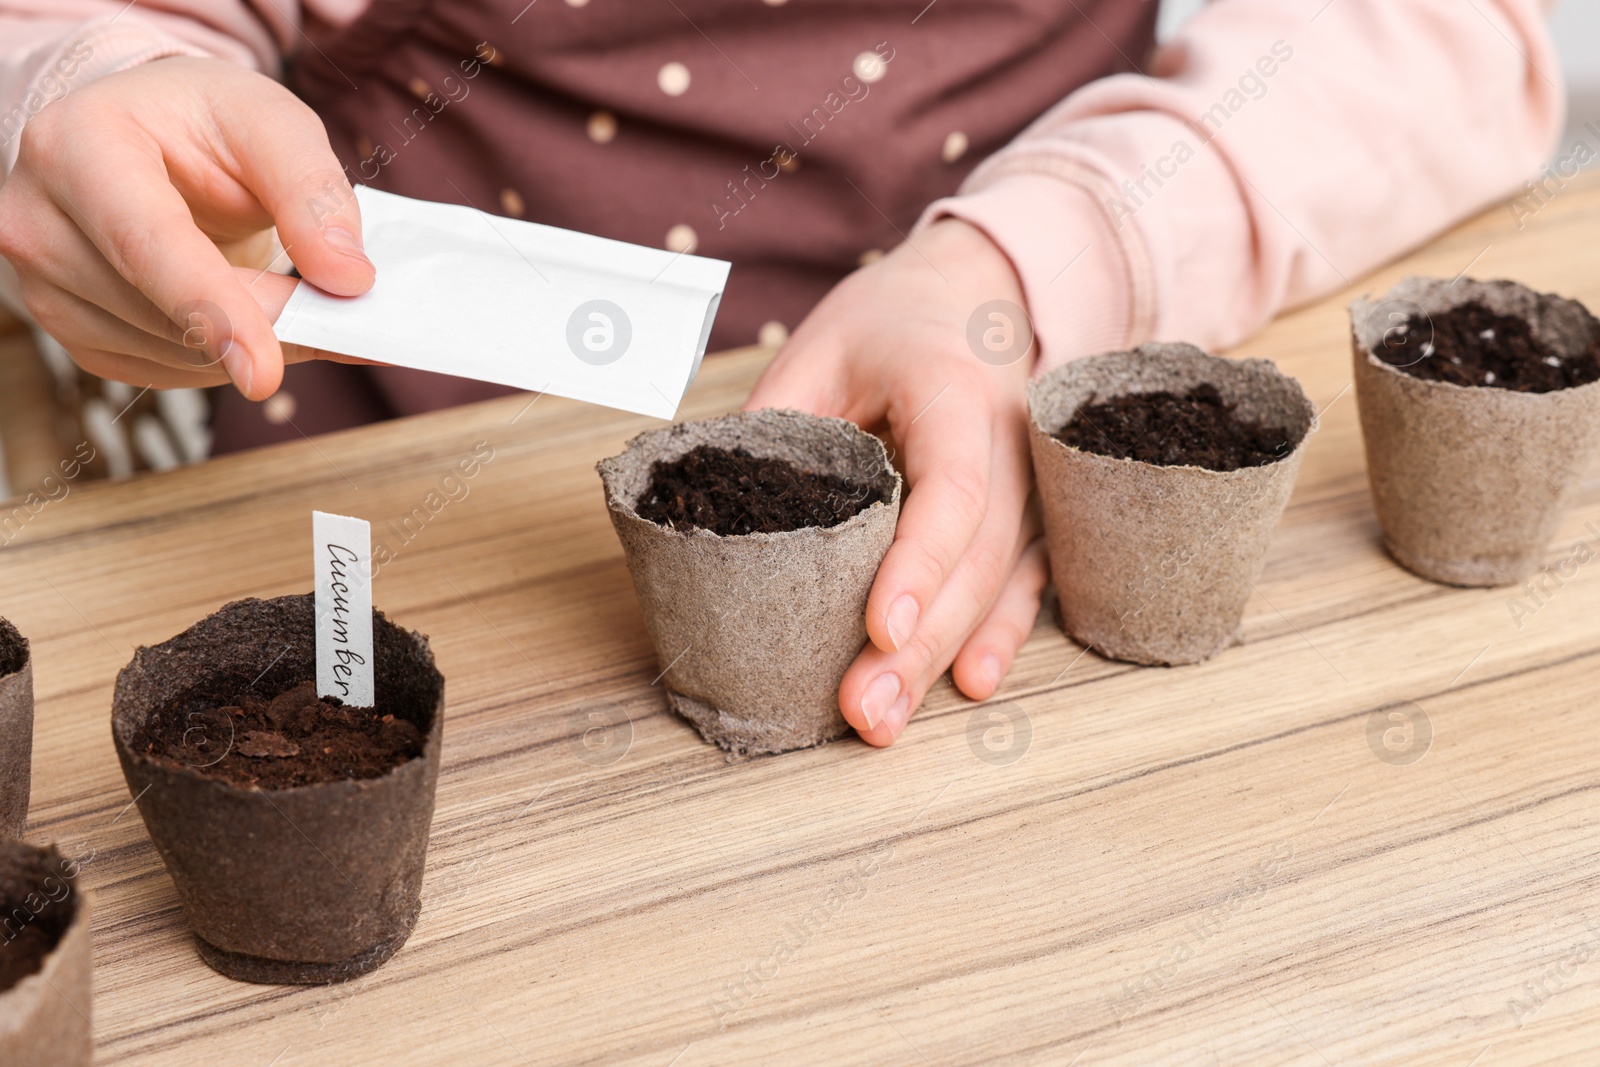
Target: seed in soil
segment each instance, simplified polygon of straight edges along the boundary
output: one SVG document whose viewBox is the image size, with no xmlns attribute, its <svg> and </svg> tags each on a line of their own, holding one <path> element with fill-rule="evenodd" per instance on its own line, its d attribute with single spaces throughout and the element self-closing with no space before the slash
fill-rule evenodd
<svg viewBox="0 0 1600 1067">
<path fill-rule="evenodd" d="M 1417 314 L 1387 332 L 1375 353 L 1382 361 L 1413 377 L 1471 387 L 1490 387 L 1521 392 L 1542 393 L 1580 386 L 1600 379 L 1600 322 L 1590 317 L 1590 342 L 1586 349 L 1566 359 L 1534 336 L 1526 319 L 1497 314 L 1478 301 L 1472 301 L 1432 316 Z"/>
</svg>

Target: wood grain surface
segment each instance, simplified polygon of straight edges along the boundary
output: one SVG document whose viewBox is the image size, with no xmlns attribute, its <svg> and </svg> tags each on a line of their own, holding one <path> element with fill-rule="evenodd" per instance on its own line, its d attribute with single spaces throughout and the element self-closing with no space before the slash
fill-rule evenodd
<svg viewBox="0 0 1600 1067">
<path fill-rule="evenodd" d="M 1391 564 L 1378 546 L 1349 382 L 1346 301 L 1409 273 L 1511 277 L 1600 305 L 1600 190 L 1569 188 L 1519 230 L 1503 206 L 1338 295 L 1281 319 L 1240 351 L 1277 360 L 1325 410 L 1236 647 L 1203 666 L 1154 670 L 1105 661 L 1065 639 L 1045 612 L 998 697 L 978 707 L 941 684 L 892 750 L 850 743 L 733 763 L 671 715 L 592 466 L 650 421 L 551 398 L 518 397 L 293 444 L 120 485 L 79 487 L 32 518 L 0 555 L 0 607 L 34 642 L 38 691 L 32 835 L 80 856 L 95 896 L 96 1028 L 100 1064 L 728 1064 L 1433 1064 L 1457 1067 L 1600 1063 L 1600 556 L 1531 601 L 1516 590 L 1459 590 L 1426 583 Z M 137 645 L 167 638 L 228 600 L 308 590 L 311 508 L 363 515 L 397 558 L 380 570 L 376 601 L 397 621 L 430 634 L 449 687 L 443 764 L 421 919 L 408 946 L 381 971 L 343 987 L 282 989 L 230 983 L 195 958 L 177 901 L 118 772 L 107 726 L 112 679 Z M 768 356 L 754 350 L 709 359 L 682 412 L 694 418 L 736 407 Z M 1549 553 L 1552 562 L 1600 542 L 1600 472 L 1595 472 Z M 1368 741 L 1397 701 L 1413 732 L 1398 754 Z M 494 450 L 473 480 L 446 478 L 474 448 Z"/>
</svg>

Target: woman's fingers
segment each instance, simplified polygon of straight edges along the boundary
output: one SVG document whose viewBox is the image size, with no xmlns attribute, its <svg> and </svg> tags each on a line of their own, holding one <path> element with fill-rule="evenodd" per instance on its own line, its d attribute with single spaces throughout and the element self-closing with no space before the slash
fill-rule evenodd
<svg viewBox="0 0 1600 1067">
<path fill-rule="evenodd" d="M 179 343 L 181 329 L 113 268 L 77 224 L 47 197 L 30 198 L 26 207 L 38 252 L 32 260 L 30 272 L 20 278 L 25 292 L 33 283 L 59 289 L 100 308 L 145 334 Z M 40 325 L 64 343 L 74 330 L 72 320 L 54 321 L 34 315 Z M 192 357 L 197 363 L 205 357 L 196 351 Z"/>
<path fill-rule="evenodd" d="M 36 259 L 23 291 L 35 321 L 70 351 L 92 348 L 155 359 L 172 368 L 216 369 L 217 373 L 204 375 L 204 384 L 213 384 L 227 377 L 204 345 L 208 333 L 228 330 L 228 324 L 219 324 L 202 308 L 192 308 L 183 323 L 174 322 L 115 271 L 74 222 L 49 201 L 41 199 L 32 213 L 45 253 Z M 295 278 L 252 268 L 234 267 L 234 273 L 270 321 L 275 323 L 299 283 Z M 374 362 L 330 353 L 315 348 L 285 344 L 281 346 L 287 364 L 319 359 L 365 364 Z M 112 331 L 106 315 L 130 328 L 125 331 Z M 119 365 L 137 372 L 137 363 Z M 86 308 L 99 309 L 102 315 L 91 314 Z M 61 294 L 78 298 L 68 302 Z M 144 379 L 130 384 L 149 384 Z"/>
<path fill-rule="evenodd" d="M 938 591 L 909 640 L 900 649 L 890 652 L 870 643 L 847 671 L 840 688 L 840 706 L 847 719 L 872 743 L 888 743 L 899 734 L 931 684 L 954 660 L 958 651 L 991 612 L 1032 535 L 1023 529 L 1022 518 L 1029 487 L 1027 466 L 1019 464 L 1011 449 L 1000 447 L 993 453 L 992 489 L 981 524 L 946 581 Z"/>
<path fill-rule="evenodd" d="M 993 392 L 1021 386 L 1021 376 L 999 368 L 968 366 L 961 360 L 945 361 L 946 374 L 926 376 L 921 394 L 912 389 L 886 403 L 871 389 L 850 390 L 849 362 L 831 357 L 832 348 L 808 342 L 803 331 L 767 370 L 745 407 L 789 407 L 848 418 L 870 426 L 886 415 L 903 451 L 908 490 L 894 541 L 879 570 L 868 603 L 866 626 L 874 646 L 889 653 L 909 648 L 924 613 L 950 579 L 996 502 L 991 499 L 991 469 L 997 449 L 1014 447 L 1008 430 L 997 435 L 993 413 L 1015 406 L 1009 398 L 997 402 Z M 1002 510 L 1021 509 L 1021 497 Z M 945 650 L 921 642 L 929 654 Z M 996 382 L 985 375 L 1006 375 L 1006 381 Z"/>
<path fill-rule="evenodd" d="M 206 355 L 222 364 L 243 395 L 260 400 L 275 391 L 282 376 L 282 354 L 269 322 L 215 244 L 195 226 L 188 206 L 167 178 L 159 149 L 133 134 L 120 138 L 102 136 L 93 144 L 50 144 L 58 180 L 48 180 L 51 197 L 75 222 L 116 271 L 186 332 L 194 326 L 196 315 L 210 323 L 203 338 Z M 103 180 L 106 173 L 117 174 L 117 181 Z"/>
<path fill-rule="evenodd" d="M 892 744 L 934 681 L 972 640 L 957 675 L 970 692 L 991 692 L 1030 626 L 1044 580 L 1043 555 L 1029 548 L 1037 530 L 1023 522 L 1032 480 L 1024 396 L 1030 361 L 995 365 L 968 343 L 972 310 L 998 298 L 1019 306 L 1025 298 L 1009 261 L 979 229 L 946 219 L 923 230 L 916 246 L 907 245 L 844 280 L 812 312 L 763 377 L 747 407 L 782 405 L 841 416 L 873 430 L 887 423 L 909 486 L 897 530 L 869 594 L 866 627 L 870 640 L 840 681 L 839 702 L 843 714 L 870 744 Z"/>
<path fill-rule="evenodd" d="M 235 267 L 234 272 L 271 323 L 275 324 L 300 282 L 296 278 L 269 272 Z"/>
<path fill-rule="evenodd" d="M 318 118 L 306 105 L 271 80 L 222 61 L 176 57 L 106 76 L 42 112 L 25 128 L 16 165 L 0 192 L 0 251 L 14 264 L 24 285 L 49 283 L 121 318 L 135 329 L 195 350 L 201 362 L 220 365 L 248 398 L 270 396 L 281 380 L 284 357 L 268 314 L 218 246 L 247 244 L 275 222 L 289 257 L 313 283 L 330 292 L 353 295 L 370 289 L 374 270 L 362 251 L 359 209 Z M 125 347 L 99 348 L 108 331 L 97 322 L 95 339 L 81 338 L 68 348 L 134 355 L 149 351 L 149 343 L 128 334 Z M 52 325 L 65 344 L 78 330 L 71 322 Z"/>
<path fill-rule="evenodd" d="M 1025 380 L 1025 368 L 988 366 L 959 356 L 928 365 L 942 368 L 905 384 L 890 411 L 891 426 L 901 445 L 909 490 L 893 544 L 881 566 L 869 598 L 867 629 L 874 644 L 887 652 L 904 648 L 913 638 L 924 612 L 946 583 L 996 503 L 990 475 L 1002 457 L 1009 483 L 1025 488 L 1029 477 L 1025 469 L 1019 483 L 1015 471 L 1017 450 L 1028 447 L 1020 431 L 1020 398 Z"/>
<path fill-rule="evenodd" d="M 958 688 L 972 700 L 986 700 L 994 695 L 1036 622 L 1043 592 L 1050 581 L 1047 548 L 1044 538 L 1035 538 L 1023 552 L 1005 586 L 988 615 L 963 645 L 952 665 L 951 674 Z"/>
<path fill-rule="evenodd" d="M 292 277 L 242 268 L 234 268 L 264 312 L 275 323 L 292 296 L 297 286 L 304 283 Z M 334 353 L 318 348 L 290 343 L 282 343 L 285 363 L 290 365 L 311 360 L 321 360 L 355 365 L 384 366 L 380 361 Z"/>
<path fill-rule="evenodd" d="M 869 643 L 846 673 L 840 688 L 840 710 L 865 741 L 881 747 L 895 742 L 929 689 L 952 662 L 967 639 L 999 603 L 1002 592 L 1010 592 L 1010 585 L 991 584 L 978 573 L 983 567 L 965 560 L 931 607 L 917 640 L 928 646 L 888 653 Z M 1016 544 L 1012 552 L 1003 554 L 1013 575 L 1026 557 L 1025 545 Z M 980 532 L 978 541 L 988 542 L 1003 532 L 998 522 Z"/>
<path fill-rule="evenodd" d="M 330 146 L 324 126 L 312 110 L 279 85 L 269 82 L 270 89 L 250 85 L 250 91 L 269 98 L 274 122 L 262 122 L 253 117 L 267 100 L 239 101 L 239 107 L 226 109 L 228 114 L 240 116 L 241 121 L 222 123 L 221 130 L 240 169 L 239 179 L 255 194 L 275 223 L 281 243 L 303 277 L 321 289 L 342 296 L 355 296 L 372 288 L 375 269 L 363 252 L 361 218 L 354 192 Z"/>
<path fill-rule="evenodd" d="M 891 425 L 903 451 L 908 490 L 892 545 L 880 567 L 868 601 L 866 626 L 872 642 L 885 652 L 905 649 L 917 630 L 920 619 L 957 566 L 989 510 L 993 442 L 993 411 L 981 387 L 969 382 L 929 378 L 923 390 L 912 390 L 899 411 L 891 413 Z"/>
<path fill-rule="evenodd" d="M 72 354 L 94 350 L 115 352 L 148 362 L 170 372 L 187 373 L 192 379 L 184 384 L 213 384 L 227 380 L 225 373 L 208 359 L 197 345 L 187 347 L 178 341 L 176 328 L 171 340 L 148 333 L 74 294 L 34 281 L 23 287 L 24 302 L 33 318 Z M 123 379 L 138 386 L 152 385 L 151 376 Z"/>
<path fill-rule="evenodd" d="M 155 389 L 192 388 L 227 384 L 229 379 L 219 367 L 206 370 L 180 370 L 146 359 L 121 352 L 81 347 L 69 350 L 74 361 L 87 372 L 99 377 Z"/>
<path fill-rule="evenodd" d="M 35 320 L 72 353 L 97 351 L 104 366 L 104 352 L 136 357 L 132 362 L 118 361 L 119 377 L 133 385 L 152 385 L 153 372 L 142 371 L 137 360 L 148 360 L 172 371 L 196 371 L 192 380 L 160 375 L 167 384 L 212 385 L 228 378 L 209 353 L 208 337 L 216 333 L 230 334 L 232 324 L 216 320 L 206 309 L 192 309 L 184 323 L 170 323 L 145 301 L 161 333 L 146 332 L 128 321 L 126 305 L 122 315 L 88 301 L 79 293 L 32 280 L 23 287 L 27 305 Z M 279 317 L 299 282 L 291 277 L 245 268 L 233 268 L 235 274 L 271 322 Z M 372 362 L 304 346 L 283 345 L 286 364 L 316 359 L 365 363 Z M 139 300 L 144 298 L 123 283 L 129 297 Z M 97 291 L 103 297 L 112 287 L 108 284 Z"/>
<path fill-rule="evenodd" d="M 184 323 L 173 323 L 116 273 L 64 215 L 52 232 L 64 250 L 37 264 L 39 269 L 23 286 L 24 301 L 35 321 L 62 344 L 86 370 L 142 387 L 202 387 L 227 382 L 227 374 L 208 353 L 207 335 L 230 330 L 228 324 L 216 322 L 201 309 L 193 309 Z M 268 319 L 275 322 L 300 282 L 291 277 L 245 268 L 232 268 Z M 282 345 L 286 364 L 316 359 L 379 366 L 375 361 L 331 353 L 310 346 Z M 81 280 L 87 276 L 97 279 L 86 286 Z M 91 291 L 100 302 L 86 298 Z"/>
</svg>

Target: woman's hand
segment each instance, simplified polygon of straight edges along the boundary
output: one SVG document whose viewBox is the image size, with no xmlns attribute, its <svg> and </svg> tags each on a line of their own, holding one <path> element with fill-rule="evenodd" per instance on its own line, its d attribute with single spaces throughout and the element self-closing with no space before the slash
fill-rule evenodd
<svg viewBox="0 0 1600 1067">
<path fill-rule="evenodd" d="M 1032 480 L 1024 389 L 1037 352 L 1022 307 L 1024 297 L 1009 261 L 977 228 L 945 219 L 839 284 L 806 319 L 757 384 L 746 407 L 787 407 L 849 419 L 869 429 L 887 429 L 909 484 L 895 539 L 870 592 L 866 623 L 871 640 L 841 681 L 840 709 L 867 742 L 887 746 L 897 738 L 932 683 L 951 665 L 957 687 L 976 700 L 992 696 L 1035 620 L 1049 574 L 1030 499 Z"/>
<path fill-rule="evenodd" d="M 281 382 L 284 355 L 271 324 L 292 290 L 294 280 L 229 264 L 263 259 L 267 229 L 275 224 L 287 255 L 305 278 L 326 291 L 351 296 L 371 288 L 375 271 L 362 252 L 358 206 L 317 116 L 285 88 L 266 77 L 220 60 L 172 57 L 97 79 L 44 108 L 24 128 L 18 161 L 0 189 L 0 251 L 17 271 L 25 304 L 36 321 L 90 373 L 146 387 L 210 385 L 230 379 L 249 399 L 267 398 Z M 314 354 L 292 351 L 291 360 Z"/>
</svg>

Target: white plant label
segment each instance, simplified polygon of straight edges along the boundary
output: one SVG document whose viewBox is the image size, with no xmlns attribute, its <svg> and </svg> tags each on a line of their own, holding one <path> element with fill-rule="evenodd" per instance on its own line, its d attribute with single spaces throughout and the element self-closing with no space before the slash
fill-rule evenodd
<svg viewBox="0 0 1600 1067">
<path fill-rule="evenodd" d="M 364 519 L 313 511 L 317 686 L 318 695 L 335 697 L 351 707 L 373 707 L 375 702 L 372 633 L 371 558 L 370 524 Z"/>
</svg>

